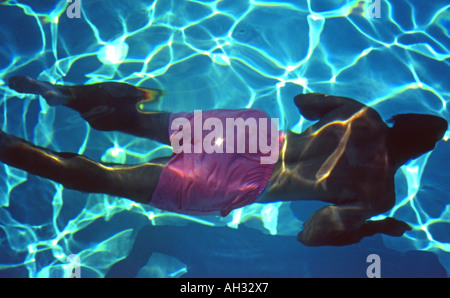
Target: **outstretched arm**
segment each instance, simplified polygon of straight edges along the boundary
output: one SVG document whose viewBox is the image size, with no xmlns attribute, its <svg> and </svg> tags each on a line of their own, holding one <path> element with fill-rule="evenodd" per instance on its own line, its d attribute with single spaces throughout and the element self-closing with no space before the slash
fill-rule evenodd
<svg viewBox="0 0 450 298">
<path fill-rule="evenodd" d="M 339 246 L 351 244 L 359 242 L 362 238 L 371 236 L 377 233 L 382 233 L 393 236 L 401 236 L 406 230 L 411 230 L 410 226 L 403 222 L 389 217 L 379 221 L 366 221 L 364 209 L 359 207 L 347 206 L 329 206 L 318 210 L 311 217 L 304 225 L 305 229 L 299 233 L 297 239 L 302 243 L 308 246 L 321 246 L 328 245 Z"/>
<path fill-rule="evenodd" d="M 311 93 L 309 94 L 300 94 L 294 97 L 294 101 L 300 112 L 306 119 L 314 121 L 322 118 L 326 114 L 334 110 L 339 108 L 350 115 L 355 113 L 361 109 L 365 106 L 357 101 L 350 98 L 343 97 L 339 97 L 328 95 L 316 93 Z"/>
</svg>

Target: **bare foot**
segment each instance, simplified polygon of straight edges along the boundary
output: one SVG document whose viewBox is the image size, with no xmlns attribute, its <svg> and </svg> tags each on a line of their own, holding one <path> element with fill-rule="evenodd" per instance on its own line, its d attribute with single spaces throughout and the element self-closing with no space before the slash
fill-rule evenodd
<svg viewBox="0 0 450 298">
<path fill-rule="evenodd" d="M 67 103 L 68 101 L 68 97 L 60 92 L 57 86 L 51 84 L 47 82 L 39 81 L 26 76 L 14 76 L 9 79 L 9 88 L 10 88 L 20 93 L 24 93 L 40 95 L 44 97 L 44 98 L 50 106 L 54 106 Z"/>
<path fill-rule="evenodd" d="M 2 130 L 0 128 L 0 162 L 4 162 L 5 157 L 5 153 L 9 150 L 14 142 L 15 141 L 19 140 L 18 138 L 12 135 L 6 133 Z"/>
</svg>

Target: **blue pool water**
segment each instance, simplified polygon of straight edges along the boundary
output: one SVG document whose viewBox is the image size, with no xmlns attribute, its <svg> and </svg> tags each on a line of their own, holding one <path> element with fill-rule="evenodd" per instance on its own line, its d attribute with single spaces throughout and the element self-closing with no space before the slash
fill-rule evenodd
<svg viewBox="0 0 450 298">
<path fill-rule="evenodd" d="M 299 132 L 311 124 L 300 116 L 292 101 L 297 93 L 316 92 L 351 97 L 372 106 L 386 119 L 397 113 L 431 113 L 450 120 L 448 104 L 450 100 L 450 6 L 446 0 L 379 0 L 380 18 L 369 18 L 369 1 L 319 0 L 266 1 L 262 0 L 153 0 L 82 0 L 80 18 L 69 18 L 66 12 L 69 4 L 62 0 L 7 0 L 0 3 L 0 119 L 3 130 L 54 150 L 75 152 L 103 162 L 138 163 L 171 153 L 170 148 L 151 141 L 114 132 L 104 133 L 93 130 L 74 112 L 64 107 L 51 108 L 38 96 L 18 94 L 7 87 L 7 78 L 18 73 L 55 83 L 78 84 L 115 80 L 148 87 L 160 88 L 166 91 L 163 101 L 145 108 L 172 111 L 220 108 L 259 108 L 280 119 L 282 126 Z M 446 277 L 450 269 L 450 144 L 449 131 L 431 154 L 425 155 L 401 168 L 396 175 L 396 206 L 382 216 L 393 216 L 410 224 L 414 229 L 400 238 L 377 235 L 350 246 L 309 248 L 298 243 L 295 236 L 312 212 L 323 205 L 316 202 L 299 202 L 249 206 L 235 211 L 226 217 L 188 217 L 165 212 L 110 196 L 77 192 L 10 167 L 0 165 L 0 277 L 68 277 L 67 257 L 73 253 L 80 257 L 82 277 L 365 277 L 370 253 L 380 255 L 381 277 Z"/>
</svg>

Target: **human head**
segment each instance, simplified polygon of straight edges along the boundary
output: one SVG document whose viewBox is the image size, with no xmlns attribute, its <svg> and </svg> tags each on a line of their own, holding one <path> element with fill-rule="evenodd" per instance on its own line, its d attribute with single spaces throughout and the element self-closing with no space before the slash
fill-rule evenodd
<svg viewBox="0 0 450 298">
<path fill-rule="evenodd" d="M 387 138 L 387 146 L 391 157 L 398 166 L 400 166 L 408 161 L 434 149 L 437 142 L 442 139 L 448 127 L 448 122 L 444 119 L 438 116 L 419 114 L 397 114 L 386 122 L 394 124 L 389 130 Z"/>
</svg>

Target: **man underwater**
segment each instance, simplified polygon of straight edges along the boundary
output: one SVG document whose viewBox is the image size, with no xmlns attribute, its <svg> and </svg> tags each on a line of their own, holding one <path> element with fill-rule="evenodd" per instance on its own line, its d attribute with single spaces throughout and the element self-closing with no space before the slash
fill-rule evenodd
<svg viewBox="0 0 450 298">
<path fill-rule="evenodd" d="M 306 119 L 316 122 L 300 134 L 289 131 L 278 132 L 280 155 L 275 163 L 262 164 L 259 159 L 265 153 L 233 153 L 181 152 L 138 165 L 107 164 L 93 161 L 76 153 L 56 152 L 42 148 L 0 130 L 0 160 L 6 164 L 62 184 L 66 188 L 93 193 L 102 193 L 126 198 L 164 210 L 197 215 L 219 213 L 224 216 L 234 209 L 254 203 L 266 203 L 278 201 L 317 200 L 333 204 L 317 210 L 305 224 L 297 239 L 307 246 L 346 245 L 359 242 L 362 238 L 379 233 L 398 236 L 411 229 L 408 224 L 390 217 L 375 222 L 367 219 L 390 210 L 395 204 L 394 175 L 400 166 L 433 149 L 438 141 L 442 139 L 448 127 L 447 120 L 437 116 L 417 114 L 398 114 L 391 119 L 392 127 L 388 126 L 374 109 L 349 98 L 314 93 L 296 95 L 294 101 L 300 112 Z M 138 87 L 123 83 L 111 82 L 73 86 L 54 85 L 23 76 L 16 76 L 9 79 L 9 87 L 20 93 L 40 94 L 51 106 L 64 105 L 76 111 L 95 129 L 103 131 L 118 131 L 158 141 L 169 145 L 182 127 L 172 123 L 181 117 L 195 125 L 194 113 L 142 112 L 138 108 L 141 103 L 159 98 L 163 91 Z M 253 109 L 204 111 L 205 118 L 232 119 L 270 118 L 265 112 Z M 185 146 L 195 146 L 193 139 L 183 140 Z"/>
</svg>

